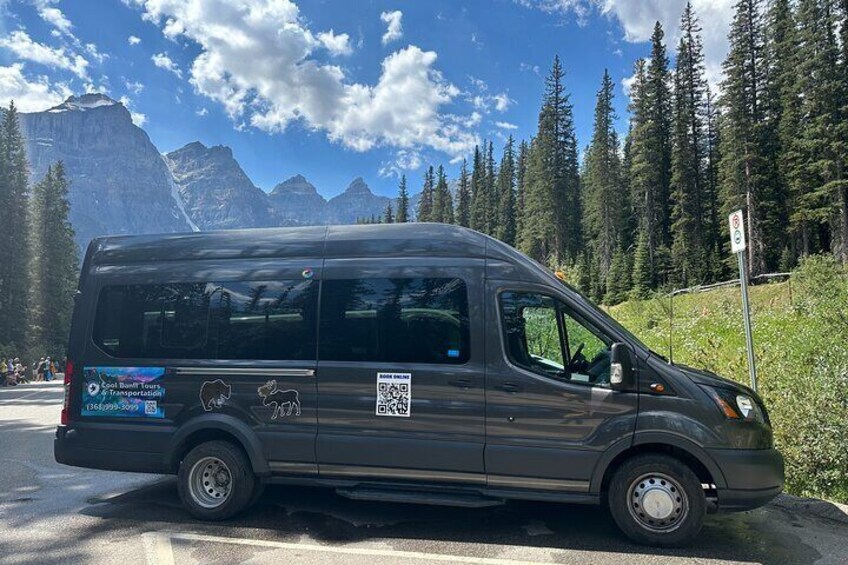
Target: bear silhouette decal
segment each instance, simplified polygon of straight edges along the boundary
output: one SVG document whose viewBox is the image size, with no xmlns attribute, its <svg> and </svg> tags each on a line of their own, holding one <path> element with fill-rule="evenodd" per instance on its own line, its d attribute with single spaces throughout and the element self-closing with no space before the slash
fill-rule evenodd
<svg viewBox="0 0 848 565">
<path fill-rule="evenodd" d="M 275 420 L 282 416 L 291 416 L 293 411 L 297 417 L 301 415 L 301 406 L 297 390 L 291 389 L 282 390 L 277 387 L 276 380 L 269 380 L 265 385 L 258 387 L 258 393 L 262 401 L 263 406 L 273 406 L 274 408 L 271 418 Z"/>
<path fill-rule="evenodd" d="M 202 407 L 206 411 L 211 411 L 215 409 L 220 409 L 231 396 L 231 386 L 220 379 L 212 381 L 205 381 L 202 385 L 199 393 Z"/>
</svg>

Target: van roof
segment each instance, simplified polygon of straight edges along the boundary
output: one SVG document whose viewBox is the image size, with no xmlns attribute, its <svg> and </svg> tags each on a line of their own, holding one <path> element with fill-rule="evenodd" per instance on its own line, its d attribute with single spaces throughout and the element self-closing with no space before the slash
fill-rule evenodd
<svg viewBox="0 0 848 565">
<path fill-rule="evenodd" d="M 90 266 L 148 262 L 230 259 L 305 258 L 314 257 L 335 258 L 358 257 L 448 257 L 493 258 L 514 262 L 523 256 L 495 239 L 468 228 L 436 223 L 346 225 L 228 230 L 184 233 L 101 237 L 91 241 L 87 255 Z"/>
</svg>

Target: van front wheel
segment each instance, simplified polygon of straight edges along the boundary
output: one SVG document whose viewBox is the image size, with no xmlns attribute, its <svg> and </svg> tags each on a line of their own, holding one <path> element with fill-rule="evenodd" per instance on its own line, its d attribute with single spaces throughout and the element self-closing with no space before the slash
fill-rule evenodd
<svg viewBox="0 0 848 565">
<path fill-rule="evenodd" d="M 640 544 L 656 546 L 678 546 L 686 544 L 696 537 L 702 527 L 706 511 L 706 500 L 700 481 L 688 466 L 674 458 L 661 455 L 641 455 L 625 461 L 612 477 L 608 494 L 609 509 L 618 527 L 632 540 Z"/>
<path fill-rule="evenodd" d="M 238 513 L 248 506 L 255 491 L 256 480 L 249 463 L 241 449 L 231 443 L 220 441 L 214 441 L 201 444 L 191 450 L 180 465 L 178 475 L 178 488 L 180 497 L 185 507 L 195 518 L 213 521 L 226 519 Z"/>
</svg>

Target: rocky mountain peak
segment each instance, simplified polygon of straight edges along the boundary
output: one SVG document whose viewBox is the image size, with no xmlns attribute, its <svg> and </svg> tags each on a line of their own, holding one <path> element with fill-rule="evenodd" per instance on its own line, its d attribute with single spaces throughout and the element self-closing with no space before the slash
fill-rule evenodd
<svg viewBox="0 0 848 565">
<path fill-rule="evenodd" d="M 74 95 L 69 97 L 61 104 L 47 110 L 47 112 L 56 113 L 66 111 L 84 111 L 102 107 L 123 106 L 120 102 L 114 100 L 105 94 L 99 93 L 88 93 L 78 96 Z"/>
<path fill-rule="evenodd" d="M 345 191 L 345 194 L 354 195 L 359 194 L 368 195 L 372 195 L 370 188 L 367 184 L 362 177 L 356 177 L 350 184 Z"/>
<path fill-rule="evenodd" d="M 192 142 L 182 148 L 167 154 L 165 158 L 189 215 L 194 223 L 202 229 L 227 229 L 243 227 L 267 227 L 276 225 L 279 221 L 265 193 L 252 183 L 233 156 L 231 148 L 221 145 L 208 147 L 199 142 Z"/>
<path fill-rule="evenodd" d="M 318 192 L 315 186 L 310 183 L 303 175 L 298 174 L 276 185 L 271 192 L 271 194 L 278 195 L 283 194 L 318 195 Z"/>
</svg>

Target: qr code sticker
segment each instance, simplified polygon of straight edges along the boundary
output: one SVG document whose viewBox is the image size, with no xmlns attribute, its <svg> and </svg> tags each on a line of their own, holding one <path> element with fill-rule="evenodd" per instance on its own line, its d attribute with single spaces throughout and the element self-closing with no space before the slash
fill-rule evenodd
<svg viewBox="0 0 848 565">
<path fill-rule="evenodd" d="M 153 401 L 147 400 L 149 401 L 145 401 L 145 414 L 151 415 L 157 413 L 158 409 L 157 401 Z"/>
<path fill-rule="evenodd" d="M 376 416 L 409 417 L 411 410 L 412 392 L 411 373 L 377 373 L 377 382 Z"/>
</svg>

